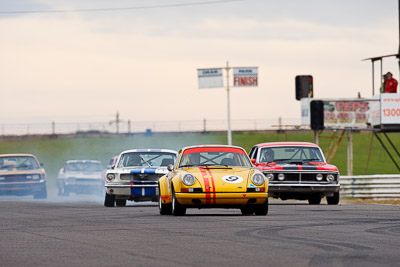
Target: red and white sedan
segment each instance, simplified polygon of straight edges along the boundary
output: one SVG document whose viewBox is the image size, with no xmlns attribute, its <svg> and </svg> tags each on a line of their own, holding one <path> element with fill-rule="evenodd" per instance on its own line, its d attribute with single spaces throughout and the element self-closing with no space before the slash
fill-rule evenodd
<svg viewBox="0 0 400 267">
<path fill-rule="evenodd" d="M 327 163 L 323 153 L 320 147 L 314 143 L 302 142 L 271 142 L 254 145 L 249 154 L 254 165 L 266 176 L 269 181 L 269 196 L 285 200 L 289 199 L 308 200 L 309 204 L 320 204 L 322 198 L 326 197 L 328 204 L 337 205 L 340 198 L 339 191 L 340 187 L 339 178 L 340 175 L 337 167 Z"/>
</svg>

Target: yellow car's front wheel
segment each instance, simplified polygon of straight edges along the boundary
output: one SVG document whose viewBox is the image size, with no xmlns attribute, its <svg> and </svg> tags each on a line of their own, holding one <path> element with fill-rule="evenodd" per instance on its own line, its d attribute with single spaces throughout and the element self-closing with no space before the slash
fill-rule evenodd
<svg viewBox="0 0 400 267">
<path fill-rule="evenodd" d="M 254 215 L 252 214 L 259 215 L 267 215 L 268 213 L 268 200 L 267 198 L 264 204 L 254 205 L 248 205 L 240 208 L 242 215 Z"/>
<path fill-rule="evenodd" d="M 183 206 L 177 201 L 175 192 L 173 188 L 172 189 L 172 215 L 177 216 L 184 216 L 186 213 L 186 208 Z"/>
<path fill-rule="evenodd" d="M 267 215 L 268 213 L 268 198 L 265 203 L 260 205 L 257 205 L 254 209 L 255 215 Z"/>
<path fill-rule="evenodd" d="M 171 215 L 172 213 L 172 205 L 170 204 L 166 204 L 162 203 L 162 197 L 160 187 L 159 185 L 159 196 L 158 200 L 159 204 L 159 211 L 161 215 Z"/>
</svg>

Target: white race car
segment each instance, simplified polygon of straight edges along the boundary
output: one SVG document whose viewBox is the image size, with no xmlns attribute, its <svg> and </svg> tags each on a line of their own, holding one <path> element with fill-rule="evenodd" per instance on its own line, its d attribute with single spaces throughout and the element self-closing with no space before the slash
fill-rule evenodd
<svg viewBox="0 0 400 267">
<path fill-rule="evenodd" d="M 57 180 L 58 194 L 61 196 L 68 196 L 72 192 L 79 194 L 101 194 L 104 190 L 104 183 L 102 178 L 103 168 L 101 162 L 96 160 L 70 160 L 65 162 L 64 166 L 60 169 Z"/>
<path fill-rule="evenodd" d="M 107 170 L 105 178 L 105 184 L 106 192 L 104 205 L 107 207 L 121 206 L 125 206 L 127 200 L 138 202 L 143 201 L 147 201 L 158 202 L 158 182 L 159 178 L 168 172 L 167 166 L 175 163 L 177 156 L 177 152 L 173 150 L 161 149 L 134 149 L 124 151 L 120 154 L 116 163 L 111 169 Z"/>
</svg>

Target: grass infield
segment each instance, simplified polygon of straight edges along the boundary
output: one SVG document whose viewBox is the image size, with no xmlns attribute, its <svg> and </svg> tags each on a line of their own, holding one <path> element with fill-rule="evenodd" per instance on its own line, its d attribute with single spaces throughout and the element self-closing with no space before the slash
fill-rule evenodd
<svg viewBox="0 0 400 267">
<path fill-rule="evenodd" d="M 9 153 L 28 153 L 35 154 L 44 165 L 48 176 L 48 183 L 54 185 L 60 168 L 66 160 L 79 159 L 87 159 L 100 160 L 105 168 L 109 159 L 124 150 L 136 148 L 164 148 L 178 150 L 185 146 L 207 144 L 226 144 L 227 137 L 225 133 L 191 133 L 161 134 L 153 133 L 153 135 L 137 134 L 129 136 L 91 136 L 60 137 L 56 139 L 40 138 L 20 138 L 16 141 L 5 138 L 0 143 L 0 154 Z M 371 140 L 371 133 L 367 132 L 353 133 L 353 175 L 376 174 L 399 174 L 398 170 L 376 138 L 372 138 L 372 145 L 368 167 L 367 163 Z M 232 133 L 233 144 L 245 148 L 248 152 L 256 143 L 280 141 L 300 141 L 313 142 L 314 138 L 313 132 L 309 131 L 296 132 L 288 131 L 282 133 L 271 132 L 261 133 Z M 347 174 L 347 143 L 345 134 L 331 163 L 338 166 L 342 176 Z M 327 152 L 333 132 L 323 132 L 320 137 L 320 145 L 324 152 Z M 396 148 L 400 151 L 400 133 L 389 133 L 388 135 Z M 386 140 L 385 144 L 400 165 L 400 159 Z"/>
</svg>

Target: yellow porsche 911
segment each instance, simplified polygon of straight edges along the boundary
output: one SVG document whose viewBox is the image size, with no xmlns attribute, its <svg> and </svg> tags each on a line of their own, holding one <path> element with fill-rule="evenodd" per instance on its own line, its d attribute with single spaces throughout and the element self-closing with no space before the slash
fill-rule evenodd
<svg viewBox="0 0 400 267">
<path fill-rule="evenodd" d="M 243 148 L 234 146 L 212 145 L 207 145 L 203 146 L 196 146 L 186 147 L 180 150 L 177 162 L 173 165 L 168 166 L 168 173 L 159 179 L 159 209 L 161 215 L 172 214 L 176 216 L 186 215 L 186 208 L 236 208 L 240 209 L 243 215 L 267 215 L 268 211 L 268 182 L 262 173 L 253 166 L 246 152 Z"/>
</svg>

